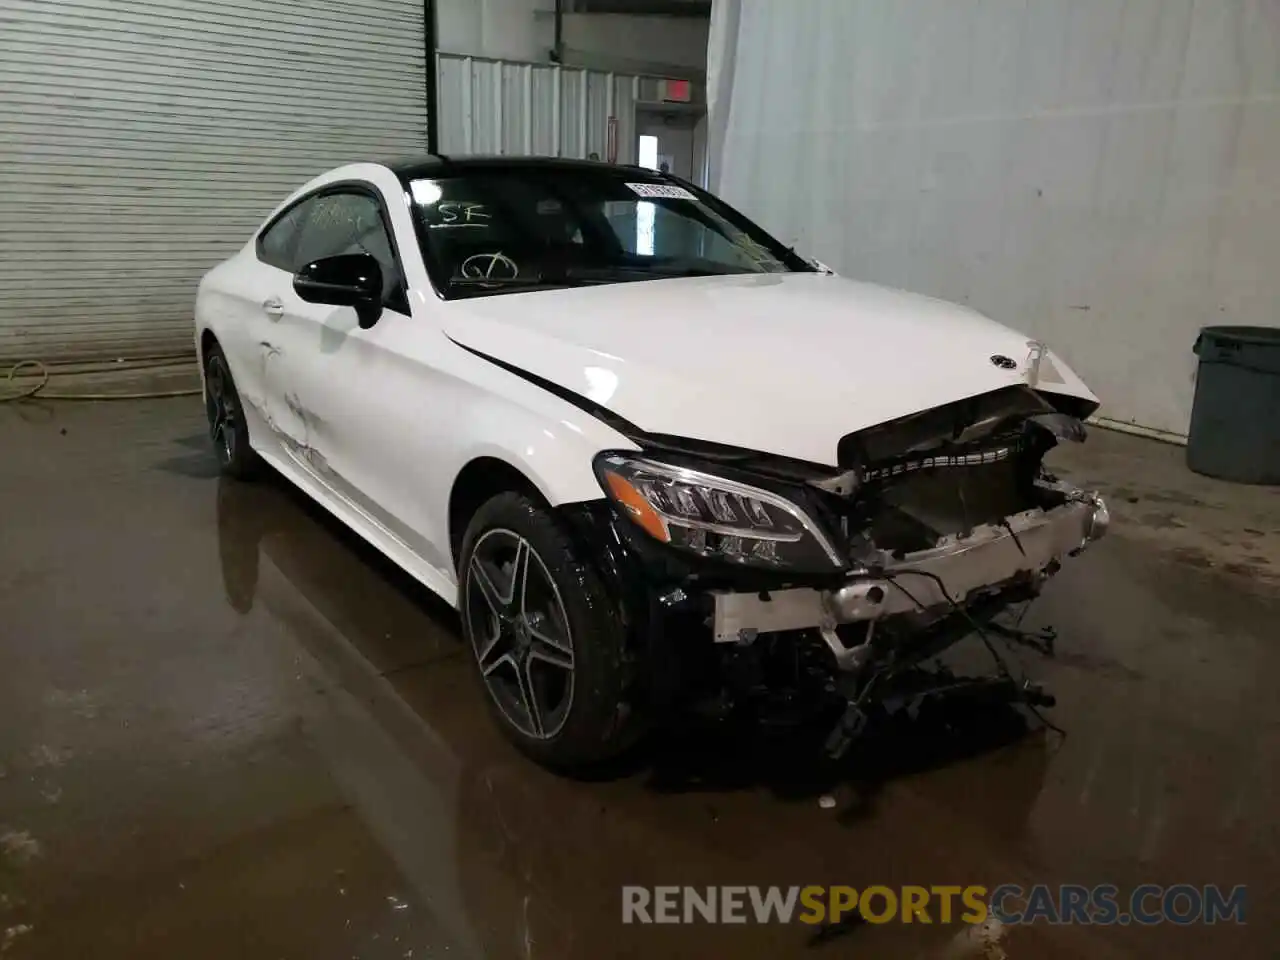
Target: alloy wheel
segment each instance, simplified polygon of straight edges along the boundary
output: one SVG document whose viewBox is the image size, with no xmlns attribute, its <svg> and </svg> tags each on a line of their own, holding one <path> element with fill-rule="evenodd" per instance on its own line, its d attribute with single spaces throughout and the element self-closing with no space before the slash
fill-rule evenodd
<svg viewBox="0 0 1280 960">
<path fill-rule="evenodd" d="M 236 451 L 236 434 L 239 413 L 231 385 L 230 376 L 221 357 L 216 355 L 210 359 L 206 372 L 206 409 L 211 435 L 223 463 L 233 463 Z"/>
<path fill-rule="evenodd" d="M 464 581 L 464 615 L 481 674 L 493 699 L 508 721 L 525 736 L 546 741 L 559 733 L 568 718 L 574 691 L 574 651 L 567 613 L 557 587 L 543 561 L 527 539 L 508 529 L 492 529 L 483 534 L 473 548 Z"/>
</svg>

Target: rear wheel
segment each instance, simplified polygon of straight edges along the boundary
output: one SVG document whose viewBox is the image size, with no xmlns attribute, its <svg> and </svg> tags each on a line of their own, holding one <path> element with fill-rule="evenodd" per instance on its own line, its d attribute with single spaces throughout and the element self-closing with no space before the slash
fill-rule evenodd
<svg viewBox="0 0 1280 960">
<path fill-rule="evenodd" d="M 637 741 L 642 721 L 630 699 L 624 625 L 594 571 L 578 559 L 572 542 L 549 511 L 519 493 L 504 493 L 484 504 L 469 524 L 461 552 L 459 602 L 464 630 L 496 721 L 517 747 L 544 765 L 560 768 L 580 767 L 612 758 Z"/>
<path fill-rule="evenodd" d="M 204 397 L 210 434 L 222 474 L 239 479 L 249 479 L 256 471 L 257 459 L 250 445 L 248 430 L 239 396 L 222 350 L 215 344 L 206 353 L 204 375 Z"/>
</svg>

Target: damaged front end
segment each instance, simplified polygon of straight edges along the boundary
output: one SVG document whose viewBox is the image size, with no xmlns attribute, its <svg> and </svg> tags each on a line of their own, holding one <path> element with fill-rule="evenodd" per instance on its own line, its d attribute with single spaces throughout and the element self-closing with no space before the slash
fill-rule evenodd
<svg viewBox="0 0 1280 960">
<path fill-rule="evenodd" d="M 1028 637 L 997 620 L 1010 606 L 1034 598 L 1063 562 L 1106 534 L 1110 516 L 1100 497 L 1067 485 L 1044 470 L 1043 457 L 1059 442 L 1081 442 L 1088 410 L 1024 387 L 1009 387 L 854 433 L 841 439 L 834 468 L 671 437 L 636 434 L 642 453 L 606 453 L 597 458 L 597 473 L 612 505 L 580 505 L 566 510 L 613 585 L 620 608 L 630 618 L 649 693 L 660 701 L 693 689 L 708 701 L 801 713 L 833 699 L 843 706 L 827 747 L 838 756 L 862 729 L 875 706 L 939 695 L 978 694 L 1044 706 L 1053 703 L 1037 686 L 1013 679 L 991 638 L 1051 648 L 1051 636 Z M 965 679 L 922 671 L 922 664 L 976 632 L 996 658 L 995 676 Z"/>
</svg>

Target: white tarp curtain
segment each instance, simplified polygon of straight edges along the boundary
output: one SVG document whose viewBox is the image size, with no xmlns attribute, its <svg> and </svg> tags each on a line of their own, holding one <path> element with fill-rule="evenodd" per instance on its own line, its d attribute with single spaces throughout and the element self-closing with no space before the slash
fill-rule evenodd
<svg viewBox="0 0 1280 960">
<path fill-rule="evenodd" d="M 715 0 L 708 53 L 711 186 L 787 241 L 852 277 L 903 287 L 965 304 L 1030 335 L 1048 340 L 1100 394 L 1108 417 L 1176 435 L 1185 435 L 1193 395 L 1196 333 L 1208 323 L 1280 325 L 1280 1 L 1264 0 Z"/>
</svg>

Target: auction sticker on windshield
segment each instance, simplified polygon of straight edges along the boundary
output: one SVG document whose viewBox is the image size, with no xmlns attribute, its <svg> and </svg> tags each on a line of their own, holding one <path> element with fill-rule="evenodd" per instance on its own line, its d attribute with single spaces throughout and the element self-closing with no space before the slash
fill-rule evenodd
<svg viewBox="0 0 1280 960">
<path fill-rule="evenodd" d="M 628 183 L 627 187 L 639 196 L 649 198 L 675 199 L 692 201 L 696 199 L 694 195 L 686 189 L 675 185 L 644 183 Z"/>
</svg>

